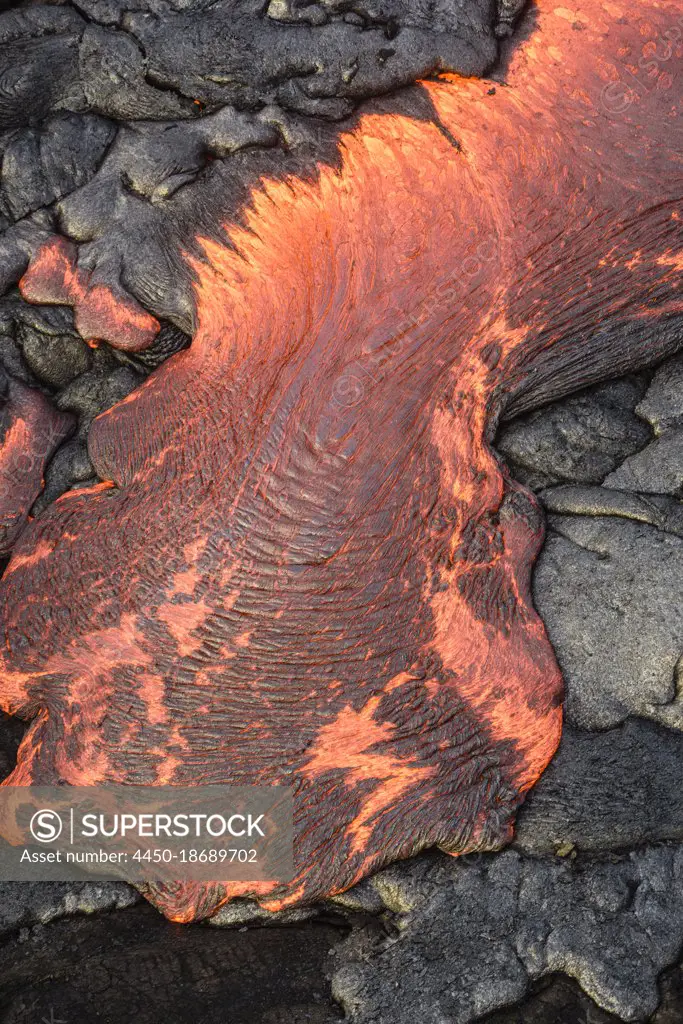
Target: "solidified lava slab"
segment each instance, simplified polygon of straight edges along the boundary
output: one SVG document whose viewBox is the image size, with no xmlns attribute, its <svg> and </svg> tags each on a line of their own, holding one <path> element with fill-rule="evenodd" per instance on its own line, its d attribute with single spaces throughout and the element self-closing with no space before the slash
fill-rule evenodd
<svg viewBox="0 0 683 1024">
<path fill-rule="evenodd" d="M 103 484 L 64 495 L 23 533 L 0 587 L 3 632 L 0 703 L 10 713 L 33 719 L 8 783 L 287 784 L 295 789 L 295 879 L 282 885 L 215 883 L 149 887 L 145 894 L 168 916 L 184 922 L 206 916 L 235 895 L 252 895 L 273 910 L 339 893 L 379 866 L 435 845 L 453 854 L 498 848 L 511 838 L 515 811 L 552 756 L 561 734 L 562 684 L 552 649 L 529 597 L 529 573 L 542 539 L 542 518 L 532 496 L 508 478 L 488 442 L 502 412 L 653 360 L 681 344 L 681 150 L 673 72 L 680 67 L 683 3 L 580 1 L 569 8 L 541 2 L 523 43 L 512 51 L 503 83 L 451 77 L 422 84 L 436 112 L 431 123 L 392 113 L 366 114 L 341 138 L 339 166 L 321 166 L 316 179 L 261 180 L 239 226 L 227 224 L 225 243 L 199 238 L 202 256 L 187 256 L 196 278 L 197 329 L 191 348 L 170 358 L 139 390 L 93 423 L 89 453 Z"/>
</svg>

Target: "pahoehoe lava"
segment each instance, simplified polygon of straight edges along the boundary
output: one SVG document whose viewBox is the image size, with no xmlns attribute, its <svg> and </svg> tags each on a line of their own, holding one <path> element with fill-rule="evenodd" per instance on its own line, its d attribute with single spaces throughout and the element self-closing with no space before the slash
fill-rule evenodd
<svg viewBox="0 0 683 1024">
<path fill-rule="evenodd" d="M 295 879 L 287 884 L 197 883 L 147 887 L 146 894 L 167 916 L 184 922 L 209 915 L 233 896 L 251 895 L 273 910 L 341 892 L 381 865 L 434 845 L 453 854 L 500 848 L 512 835 L 515 811 L 554 753 L 561 730 L 562 685 L 554 654 L 528 593 L 531 567 L 542 540 L 542 517 L 532 495 L 508 477 L 489 444 L 498 418 L 676 351 L 681 339 L 681 151 L 673 73 L 681 58 L 683 3 L 578 0 L 570 9 L 543 1 L 535 10 L 523 42 L 511 51 L 504 82 L 446 76 L 421 84 L 436 112 L 433 122 L 393 113 L 364 113 L 341 138 L 339 165 L 320 167 L 314 180 L 293 176 L 259 181 L 240 224 L 226 222 L 224 242 L 202 237 L 185 258 L 194 273 L 197 327 L 190 348 L 171 357 L 136 392 L 93 422 L 89 453 L 102 484 L 69 492 L 23 530 L 1 584 L 0 707 L 32 721 L 7 784 L 287 784 L 295 791 Z M 25 298 L 74 304 L 84 329 L 128 350 L 145 347 L 158 329 L 153 317 L 81 274 L 64 239 L 47 240 L 20 282 Z"/>
</svg>

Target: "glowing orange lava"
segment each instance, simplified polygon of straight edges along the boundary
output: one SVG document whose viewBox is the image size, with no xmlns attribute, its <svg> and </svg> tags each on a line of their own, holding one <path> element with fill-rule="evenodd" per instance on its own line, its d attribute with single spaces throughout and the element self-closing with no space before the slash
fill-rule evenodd
<svg viewBox="0 0 683 1024">
<path fill-rule="evenodd" d="M 159 330 L 159 322 L 127 295 L 113 293 L 110 287 L 92 280 L 92 275 L 76 265 L 76 246 L 61 238 L 54 238 L 42 246 L 20 283 L 20 289 L 24 298 L 31 302 L 74 306 L 76 328 L 85 340 L 92 341 L 104 340 L 125 351 L 138 351 L 150 346 Z"/>
<path fill-rule="evenodd" d="M 68 415 L 57 412 L 40 392 L 29 388 L 17 381 L 10 380 L 0 415 L 0 423 L 4 431 L 0 448 L 0 556 L 9 553 L 26 524 L 29 511 L 43 488 L 43 472 L 51 457 L 73 427 L 73 419 Z"/>
</svg>

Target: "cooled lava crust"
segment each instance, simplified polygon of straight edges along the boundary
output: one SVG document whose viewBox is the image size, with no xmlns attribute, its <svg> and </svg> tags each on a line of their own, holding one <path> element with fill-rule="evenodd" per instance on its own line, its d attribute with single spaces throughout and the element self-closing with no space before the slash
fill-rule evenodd
<svg viewBox="0 0 683 1024">
<path fill-rule="evenodd" d="M 0 586 L 2 623 L 1 707 L 32 722 L 8 784 L 286 784 L 295 792 L 295 877 L 289 884 L 195 883 L 149 887 L 146 894 L 170 919 L 204 918 L 235 896 L 251 895 L 273 910 L 337 894 L 382 865 L 434 845 L 452 854 L 496 849 L 510 840 L 516 810 L 555 752 L 561 729 L 562 682 L 549 641 L 529 598 L 530 571 L 543 537 L 542 517 L 532 496 L 508 477 L 489 443 L 501 413 L 652 361 L 677 349 L 681 338 L 681 134 L 677 113 L 683 15 L 682 1 L 575 0 L 569 7 L 542 0 L 509 60 L 504 83 L 448 76 L 421 84 L 437 113 L 431 121 L 391 113 L 362 115 L 341 140 L 338 167 L 321 166 L 316 179 L 261 180 L 240 225 L 225 223 L 225 242 L 199 238 L 202 257 L 186 254 L 195 275 L 197 329 L 190 348 L 172 357 L 136 392 L 93 423 L 88 448 L 102 484 L 68 493 L 25 529 Z M 69 302 L 92 330 L 129 349 L 147 345 L 157 329 L 152 317 L 90 287 L 64 240 L 53 239 L 37 254 L 20 284 L 27 299 Z"/>
</svg>

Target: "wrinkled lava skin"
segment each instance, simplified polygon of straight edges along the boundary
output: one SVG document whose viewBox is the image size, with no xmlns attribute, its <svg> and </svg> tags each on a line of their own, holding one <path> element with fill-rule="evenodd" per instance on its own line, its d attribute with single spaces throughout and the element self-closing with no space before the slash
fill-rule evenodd
<svg viewBox="0 0 683 1024">
<path fill-rule="evenodd" d="M 0 446 L 0 557 L 8 554 L 25 526 L 32 506 L 43 488 L 43 472 L 50 459 L 61 443 L 72 431 L 75 422 L 71 416 L 57 411 L 39 391 L 25 386 L 18 381 L 10 380 L 0 405 L 0 427 L 2 431 Z"/>
<path fill-rule="evenodd" d="M 341 140 L 341 168 L 321 167 L 318 180 L 262 181 L 240 226 L 227 227 L 232 245 L 203 241 L 204 259 L 194 259 L 198 326 L 191 348 L 164 363 L 137 392 L 94 422 L 88 444 L 102 485 L 68 493 L 25 531 L 0 586 L 3 629 L 1 707 L 32 721 L 8 783 L 287 784 L 295 788 L 295 879 L 283 885 L 205 884 L 150 886 L 146 894 L 169 918 L 186 921 L 209 915 L 236 895 L 254 895 L 272 910 L 338 893 L 383 864 L 433 845 L 453 853 L 496 848 L 510 840 L 515 810 L 551 758 L 560 737 L 562 684 L 552 650 L 529 598 L 530 569 L 542 539 L 542 518 L 531 496 L 507 478 L 489 443 L 499 413 L 542 378 L 580 384 L 655 358 L 681 343 L 681 150 L 673 80 L 680 58 L 681 3 L 580 0 L 569 8 L 542 2 L 527 40 L 514 51 L 503 84 L 454 78 L 425 84 L 439 123 L 368 113 Z"/>
</svg>

